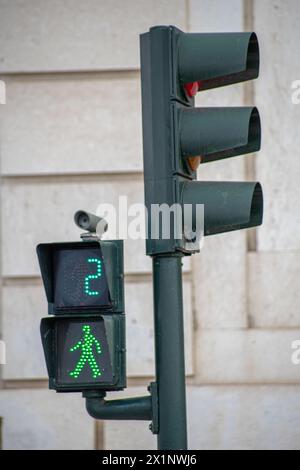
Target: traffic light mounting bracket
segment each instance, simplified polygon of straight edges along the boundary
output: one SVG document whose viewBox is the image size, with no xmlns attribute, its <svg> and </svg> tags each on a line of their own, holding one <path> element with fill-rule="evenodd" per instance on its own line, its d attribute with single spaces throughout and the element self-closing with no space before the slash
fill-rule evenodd
<svg viewBox="0 0 300 470">
<path fill-rule="evenodd" d="M 156 382 L 151 382 L 148 388 L 150 395 L 146 396 L 128 398 L 113 400 L 105 400 L 106 393 L 99 391 L 84 391 L 83 396 L 86 400 L 86 408 L 89 415 L 95 419 L 108 420 L 142 420 L 151 421 L 149 428 L 153 434 L 158 434 L 158 409 L 157 386 Z"/>
</svg>

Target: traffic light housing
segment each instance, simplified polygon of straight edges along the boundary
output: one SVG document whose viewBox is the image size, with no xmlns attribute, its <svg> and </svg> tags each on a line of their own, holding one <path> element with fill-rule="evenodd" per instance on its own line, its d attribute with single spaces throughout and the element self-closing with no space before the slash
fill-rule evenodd
<svg viewBox="0 0 300 470">
<path fill-rule="evenodd" d="M 71 316 L 43 318 L 41 322 L 41 334 L 49 379 L 49 388 L 62 392 L 75 392 L 87 390 L 121 390 L 126 387 L 125 315 L 118 313 L 93 316 Z"/>
<path fill-rule="evenodd" d="M 257 151 L 260 149 L 261 133 L 259 113 L 256 107 L 194 108 L 194 95 L 199 91 L 256 78 L 259 72 L 259 51 L 257 38 L 254 33 L 185 33 L 173 26 L 158 26 L 141 35 L 141 59 L 145 200 L 147 211 L 147 232 L 146 251 L 148 255 L 179 252 L 190 254 L 199 250 L 199 244 L 191 241 L 186 235 L 187 216 L 185 210 L 187 205 L 191 205 L 193 214 L 191 232 L 197 226 L 196 205 L 204 205 L 204 234 L 208 235 L 261 225 L 263 209 L 262 189 L 259 183 L 211 182 L 195 182 L 199 164 Z M 153 231 L 153 226 L 161 222 L 153 217 L 153 208 L 163 205 L 176 209 L 170 213 L 170 237 L 165 237 L 161 228 Z M 175 229 L 179 226 L 183 227 L 180 233 Z"/>
<path fill-rule="evenodd" d="M 57 315 L 66 313 L 73 314 L 105 310 L 117 312 L 124 312 L 123 259 L 123 242 L 119 240 L 112 241 L 91 241 L 41 244 L 37 246 L 37 252 L 48 303 L 48 313 Z"/>
<path fill-rule="evenodd" d="M 93 390 L 120 390 L 126 387 L 126 356 L 124 294 L 123 241 L 117 240 L 110 241 L 90 240 L 90 241 L 62 243 L 48 243 L 38 245 L 37 252 L 48 303 L 48 313 L 55 316 L 42 319 L 40 330 L 49 379 L 49 388 L 62 392 Z"/>
</svg>

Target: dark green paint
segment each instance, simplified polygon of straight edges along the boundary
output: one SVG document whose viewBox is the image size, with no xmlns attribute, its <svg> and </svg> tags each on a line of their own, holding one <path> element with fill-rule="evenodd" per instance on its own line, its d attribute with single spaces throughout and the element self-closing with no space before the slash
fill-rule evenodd
<svg viewBox="0 0 300 470">
<path fill-rule="evenodd" d="M 181 254 L 166 256 L 153 256 L 154 321 L 155 335 L 155 357 L 158 392 L 158 404 L 159 420 L 158 449 L 187 449 L 186 402 L 185 379 L 184 343 L 183 305 L 182 290 L 182 259 Z"/>
<path fill-rule="evenodd" d="M 212 161 L 258 151 L 260 148 L 261 135 L 260 128 L 260 120 L 258 110 L 252 107 L 216 108 L 206 108 L 182 109 L 179 116 L 180 122 L 180 140 L 182 157 L 201 156 L 201 163 L 211 162 Z"/>
<path fill-rule="evenodd" d="M 255 33 L 182 33 L 180 36 L 178 50 L 178 65 L 180 81 L 186 83 L 200 81 L 202 90 L 240 82 L 257 78 L 259 73 L 259 50 L 257 38 Z"/>
<path fill-rule="evenodd" d="M 258 226 L 262 223 L 263 211 L 262 189 L 260 183 L 228 182 L 190 182 L 182 184 L 182 200 L 183 204 L 204 204 L 204 235 L 211 235 Z M 196 222 L 195 218 L 196 212 L 192 212 L 194 217 L 193 224 L 195 229 Z"/>
</svg>

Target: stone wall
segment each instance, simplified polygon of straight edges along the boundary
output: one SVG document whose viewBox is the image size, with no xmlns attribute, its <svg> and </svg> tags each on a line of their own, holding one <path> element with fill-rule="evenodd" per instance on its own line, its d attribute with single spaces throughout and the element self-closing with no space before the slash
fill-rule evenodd
<svg viewBox="0 0 300 470">
<path fill-rule="evenodd" d="M 1 198 L 1 332 L 7 346 L 7 365 L 1 367 L 0 413 L 2 417 L 3 447 L 9 449 L 84 448 L 155 448 L 155 440 L 145 423 L 95 422 L 87 414 L 80 394 L 59 395 L 47 389 L 46 372 L 39 334 L 39 321 L 46 313 L 46 302 L 39 275 L 35 247 L 38 242 L 78 240 L 79 231 L 72 222 L 74 212 L 80 208 L 94 211 L 100 202 L 117 203 L 119 195 L 128 195 L 129 202 L 143 202 L 142 149 L 138 34 L 156 24 L 174 24 L 186 31 L 257 31 L 261 48 L 261 75 L 256 82 L 205 92 L 197 97 L 198 106 L 236 106 L 255 104 L 260 109 L 263 131 L 262 150 L 256 155 L 214 163 L 199 169 L 199 178 L 217 180 L 261 180 L 265 196 L 265 224 L 257 230 L 227 234 L 206 239 L 202 253 L 184 263 L 184 289 L 189 443 L 191 448 L 300 448 L 299 418 L 300 368 L 291 363 L 291 341 L 300 338 L 300 291 L 298 284 L 300 269 L 300 212 L 298 208 L 300 168 L 298 151 L 300 107 L 292 103 L 291 83 L 300 78 L 298 55 L 300 4 L 295 0 L 118 0 L 64 0 L 37 2 L 33 0 L 0 0 L 0 79 L 6 81 L 6 105 L 0 104 Z M 143 241 L 126 241 L 125 249 L 127 336 L 129 388 L 117 396 L 142 394 L 154 374 L 151 263 L 145 255 Z"/>
</svg>

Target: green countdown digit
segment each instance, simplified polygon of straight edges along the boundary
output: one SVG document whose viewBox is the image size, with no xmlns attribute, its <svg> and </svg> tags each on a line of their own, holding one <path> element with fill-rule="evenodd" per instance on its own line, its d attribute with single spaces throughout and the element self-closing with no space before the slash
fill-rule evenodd
<svg viewBox="0 0 300 470">
<path fill-rule="evenodd" d="M 84 290 L 87 295 L 92 296 L 96 296 L 100 295 L 100 291 L 91 290 L 90 287 L 90 281 L 96 279 L 100 278 L 102 274 L 102 264 L 100 259 L 94 258 L 88 258 L 87 261 L 89 263 L 96 263 L 97 267 L 97 269 L 96 274 L 90 274 L 85 277 Z"/>
</svg>

